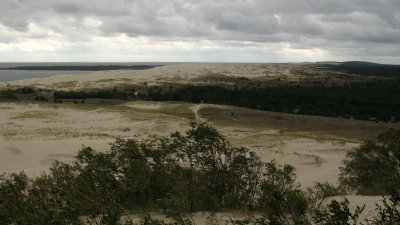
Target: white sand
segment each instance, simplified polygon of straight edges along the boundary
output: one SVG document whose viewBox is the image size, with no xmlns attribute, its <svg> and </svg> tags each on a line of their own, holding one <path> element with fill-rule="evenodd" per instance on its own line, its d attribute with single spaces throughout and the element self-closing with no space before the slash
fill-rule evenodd
<svg viewBox="0 0 400 225">
<path fill-rule="evenodd" d="M 140 102 L 135 102 L 133 103 L 125 104 L 126 106 L 139 109 L 160 109 L 161 107 L 161 103 L 156 103 Z"/>
</svg>

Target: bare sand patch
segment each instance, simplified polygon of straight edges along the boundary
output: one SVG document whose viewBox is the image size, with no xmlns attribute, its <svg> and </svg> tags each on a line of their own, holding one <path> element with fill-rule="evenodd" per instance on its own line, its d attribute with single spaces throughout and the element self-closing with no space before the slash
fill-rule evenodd
<svg viewBox="0 0 400 225">
<path fill-rule="evenodd" d="M 183 131 L 188 128 L 187 120 L 178 120 L 174 117 L 160 117 L 158 113 L 152 117 L 146 113 L 133 111 L 126 106 L 119 109 L 107 108 L 95 106 L 78 108 L 74 105 L 60 105 L 49 103 L 45 104 L 17 103 L 0 103 L 0 107 L 8 107 L 13 109 L 3 111 L 0 115 L 0 171 L 4 172 L 25 170 L 30 174 L 40 174 L 40 170 L 45 172 L 54 160 L 68 161 L 73 159 L 73 155 L 84 145 L 94 147 L 94 149 L 103 151 L 109 148 L 108 144 L 118 138 L 146 138 L 150 136 L 163 136 L 177 130 Z"/>
<path fill-rule="evenodd" d="M 162 103 L 157 103 L 141 102 L 135 102 L 133 103 L 125 104 L 125 106 L 126 106 L 139 109 L 160 109 L 162 105 L 160 104 Z"/>
<path fill-rule="evenodd" d="M 45 119 L 53 117 L 55 117 L 59 114 L 57 112 L 39 111 L 24 111 L 26 112 L 18 113 L 9 119 L 15 120 L 13 119 Z"/>
</svg>

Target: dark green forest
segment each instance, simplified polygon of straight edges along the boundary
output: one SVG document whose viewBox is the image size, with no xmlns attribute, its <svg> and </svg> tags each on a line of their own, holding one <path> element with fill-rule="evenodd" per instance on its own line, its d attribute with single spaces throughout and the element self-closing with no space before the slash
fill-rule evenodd
<svg viewBox="0 0 400 225">
<path fill-rule="evenodd" d="M 215 86 L 186 86 L 182 88 L 172 90 L 153 87 L 148 88 L 147 93 L 141 93 L 138 95 L 134 95 L 134 91 L 116 90 L 118 89 L 86 92 L 84 91 L 58 91 L 54 92 L 54 99 L 78 99 L 95 98 L 137 100 L 135 99 L 157 101 L 180 101 L 196 103 L 205 103 L 229 105 L 269 111 L 333 117 L 338 117 L 351 118 L 361 120 L 369 120 L 389 122 L 400 122 L 400 80 L 392 80 L 390 81 L 380 81 L 361 83 L 355 83 L 339 86 L 314 86 L 316 87 L 286 86 L 280 87 L 231 89 Z"/>
<path fill-rule="evenodd" d="M 234 90 L 212 86 L 192 86 L 165 93 L 156 91 L 149 92 L 148 99 L 155 101 L 183 101 L 197 103 L 201 102 L 206 103 L 230 105 L 270 111 L 334 117 L 336 116 L 364 120 L 374 119 L 380 121 L 400 121 L 400 81 L 383 82 L 361 83 L 355 83 L 344 86 L 322 87 L 324 86 L 310 87 L 275 87 L 259 89 L 246 89 Z"/>
<path fill-rule="evenodd" d="M 381 64 L 365 62 L 355 61 L 349 61 L 349 62 L 325 64 L 314 65 L 314 67 L 322 68 L 337 71 L 344 72 L 348 74 L 354 74 L 366 76 L 371 76 L 394 77 L 400 77 L 400 65 L 395 65 Z"/>
</svg>

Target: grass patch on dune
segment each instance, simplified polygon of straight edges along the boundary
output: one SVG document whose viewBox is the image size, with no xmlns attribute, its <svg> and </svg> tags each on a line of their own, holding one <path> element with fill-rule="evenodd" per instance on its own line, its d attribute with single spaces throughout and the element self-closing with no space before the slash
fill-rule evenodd
<svg viewBox="0 0 400 225">
<path fill-rule="evenodd" d="M 1 108 L 0 106 L 0 110 L 11 110 L 15 108 L 11 107 L 2 106 Z"/>
<path fill-rule="evenodd" d="M 88 138 L 117 138 L 117 137 L 106 133 L 93 131 L 77 131 L 66 128 L 39 128 L 41 129 L 28 130 L 24 130 L 8 129 L 0 130 L 0 136 L 2 136 L 6 139 L 21 140 L 28 140 L 34 138 L 56 139 L 75 138 L 85 137 Z"/>
<path fill-rule="evenodd" d="M 54 85 L 58 88 L 63 88 L 74 87 L 79 83 L 76 81 L 69 81 L 65 82 L 61 82 Z"/>
<path fill-rule="evenodd" d="M 4 136 L 6 138 L 10 138 L 15 136 L 18 135 L 18 131 L 16 130 L 8 129 L 10 130 L 1 130 L 0 132 L 0 136 Z"/>
<path fill-rule="evenodd" d="M 174 116 L 181 117 L 191 120 L 195 119 L 195 116 L 193 112 L 189 107 L 192 105 L 190 104 L 174 104 L 172 105 L 163 107 L 160 109 L 155 110 L 155 111 L 168 115 Z"/>
<path fill-rule="evenodd" d="M 18 113 L 12 117 L 10 118 L 13 119 L 45 119 L 55 117 L 59 115 L 60 114 L 56 112 L 46 111 L 25 111 L 27 112 Z"/>
<path fill-rule="evenodd" d="M 90 131 L 76 131 L 68 129 L 52 128 L 42 128 L 44 129 L 39 129 L 34 131 L 35 133 L 40 135 L 41 136 L 48 137 L 65 138 L 70 138 L 89 137 L 98 137 L 100 138 L 104 137 L 111 138 L 116 138 L 106 133 Z"/>
<path fill-rule="evenodd" d="M 319 166 L 324 162 L 324 159 L 322 157 L 312 154 L 306 154 L 295 152 L 293 154 L 298 156 L 303 159 L 308 159 L 312 160 L 311 162 L 307 163 L 307 164 Z"/>
</svg>

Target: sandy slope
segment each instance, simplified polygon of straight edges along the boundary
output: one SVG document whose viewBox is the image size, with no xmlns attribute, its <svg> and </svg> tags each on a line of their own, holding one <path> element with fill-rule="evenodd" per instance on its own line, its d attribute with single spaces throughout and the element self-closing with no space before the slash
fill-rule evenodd
<svg viewBox="0 0 400 225">
<path fill-rule="evenodd" d="M 193 119 L 200 121 L 208 121 L 198 112 L 201 107 L 222 107 L 216 106 L 168 103 L 128 102 L 120 105 L 107 107 L 78 107 L 74 105 L 48 103 L 39 105 L 35 104 L 0 103 L 0 136 L 1 140 L 0 147 L 0 171 L 7 171 L 23 170 L 35 172 L 45 169 L 54 160 L 71 160 L 75 152 L 85 145 L 102 151 L 108 148 L 107 144 L 117 137 L 128 138 L 145 138 L 151 135 L 165 136 L 177 130 L 182 132 L 187 129 L 190 118 L 169 115 L 163 112 L 172 106 L 181 107 L 180 111 L 186 111 L 193 113 Z M 259 154 L 263 161 L 268 161 L 275 159 L 281 163 L 293 164 L 298 170 L 299 181 L 305 186 L 310 186 L 316 181 L 325 181 L 336 182 L 338 166 L 346 151 L 350 150 L 358 145 L 359 141 L 316 137 L 311 134 L 294 132 L 282 133 L 280 129 L 272 127 L 239 127 L 231 126 L 217 126 L 222 133 L 229 138 L 232 144 L 246 146 Z"/>
<path fill-rule="evenodd" d="M 42 78 L 36 78 L 7 82 L 0 82 L 0 88 L 5 87 L 8 85 L 15 86 L 24 86 L 33 85 L 40 88 L 59 89 L 100 88 L 106 86 L 112 86 L 120 84 L 134 83 L 134 84 L 146 82 L 150 84 L 156 82 L 170 81 L 179 82 L 184 82 L 199 76 L 210 74 L 223 74 L 227 76 L 244 77 L 252 78 L 257 77 L 269 78 L 270 79 L 284 76 L 290 79 L 298 79 L 298 75 L 293 74 L 291 68 L 301 66 L 300 64 L 293 65 L 267 64 L 230 64 L 208 63 L 199 63 L 195 64 L 181 64 L 156 67 L 148 70 L 128 70 L 98 71 L 90 74 L 74 75 L 58 75 Z"/>
</svg>

